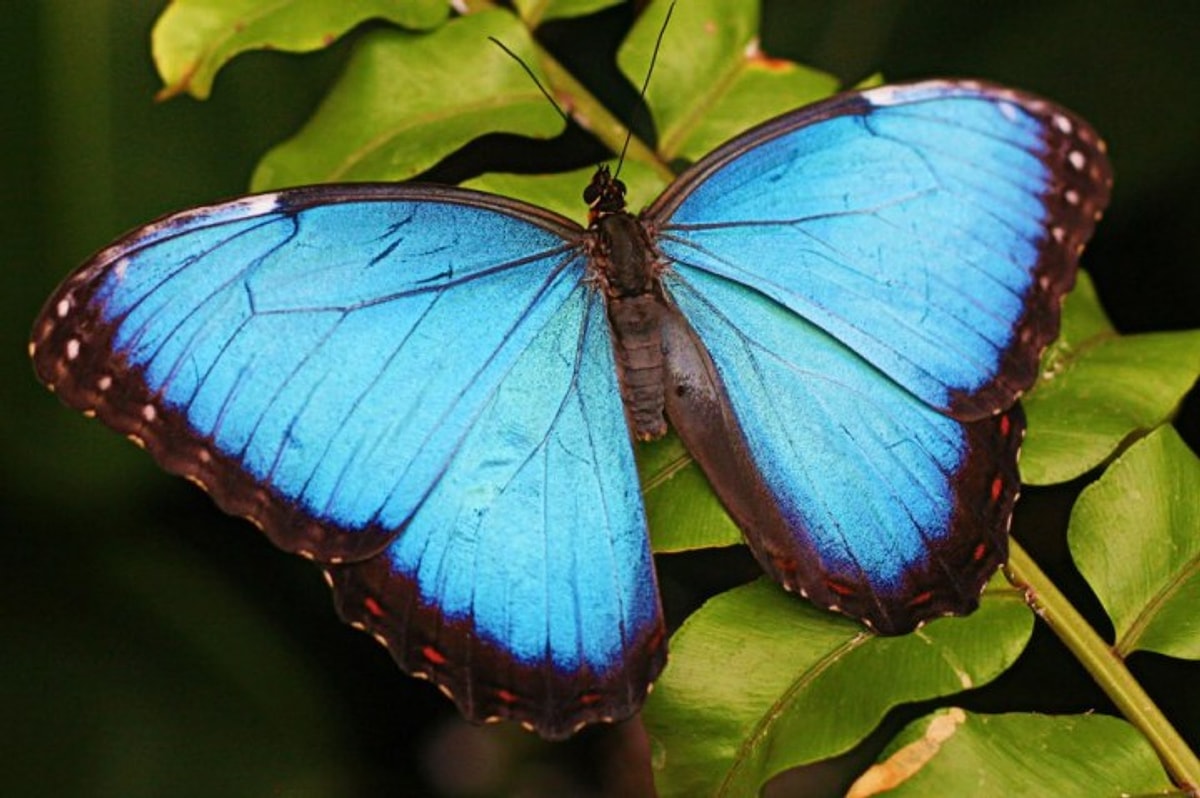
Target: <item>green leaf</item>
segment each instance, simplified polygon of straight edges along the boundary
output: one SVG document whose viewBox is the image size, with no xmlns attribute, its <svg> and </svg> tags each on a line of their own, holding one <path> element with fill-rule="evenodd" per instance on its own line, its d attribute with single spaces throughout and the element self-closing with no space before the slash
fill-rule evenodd
<svg viewBox="0 0 1200 798">
<path fill-rule="evenodd" d="M 258 0 L 173 0 L 157 21 L 152 32 L 153 57 L 163 84 L 158 96 L 161 100 L 187 91 L 198 99 L 208 98 L 217 71 L 239 54 L 254 49 L 270 49 L 288 52 L 307 52 L 329 46 L 348 30 L 369 19 L 384 19 L 408 29 L 427 29 L 441 24 L 447 16 L 449 8 L 445 0 L 410 0 L 400 3 L 389 0 L 342 0 L 332 3 L 322 0 L 277 0 L 268 4 Z"/>
<path fill-rule="evenodd" d="M 950 694 L 985 683 L 1004 671 L 1019 656 L 1031 633 L 1033 618 L 1020 593 L 995 580 L 977 612 L 968 617 L 939 619 L 906 636 L 876 637 L 857 623 L 815 608 L 764 579 L 715 597 L 692 615 L 672 638 L 669 663 L 646 704 L 642 716 L 651 738 L 659 796 L 739 796 L 756 794 L 763 783 L 782 770 L 843 753 L 871 732 L 889 709 L 902 703 Z"/>
<path fill-rule="evenodd" d="M 720 503 L 699 466 L 688 452 L 676 434 L 672 433 L 660 440 L 639 445 L 637 450 L 639 472 L 651 534 L 652 547 L 655 552 L 664 553 L 733 545 L 743 542 L 741 533 Z"/>
<path fill-rule="evenodd" d="M 758 47 L 759 4 L 732 0 L 691 0 L 676 5 L 669 25 L 666 29 L 646 94 L 656 124 L 659 153 L 666 162 L 679 158 L 694 161 L 725 141 L 757 123 L 830 95 L 839 87 L 836 79 L 828 74 L 764 55 Z M 618 53 L 618 64 L 628 79 L 639 87 L 645 80 L 669 2 L 654 2 L 645 10 Z"/>
<path fill-rule="evenodd" d="M 521 16 L 531 28 L 535 28 L 542 22 L 553 19 L 583 16 L 620 4 L 621 0 L 514 0 L 513 5 Z"/>
<path fill-rule="evenodd" d="M 1113 621 L 1116 632 L 1115 651 L 1123 657 L 1135 650 L 1148 650 L 1183 658 L 1200 660 L 1200 461 L 1169 424 L 1134 444 L 1108 468 L 1102 477 L 1083 491 L 1073 510 L 1068 535 L 1073 558 Z"/>
<path fill-rule="evenodd" d="M 1030 431 L 1022 450 L 1021 467 L 1023 483 L 1041 485 L 1071 480 L 1104 462 L 1130 437 L 1166 422 L 1200 374 L 1200 331 L 1143 334 L 1119 336 L 1101 310 L 1091 281 L 1083 272 L 1064 306 L 1062 334 L 1042 358 L 1042 379 L 1023 401 Z"/>
<path fill-rule="evenodd" d="M 879 763 L 862 775 L 847 794 L 847 798 L 863 798 L 884 793 L 890 797 L 942 795 L 1007 795 L 1028 798 L 1078 795 L 1117 796 L 1161 794 L 1174 789 L 1151 746 L 1132 726 L 1120 719 L 1099 715 L 1057 717 L 1028 714 L 980 715 L 949 707 L 909 724 L 888 746 Z"/>
<path fill-rule="evenodd" d="M 431 33 L 421 34 L 390 30 L 372 32 L 359 42 L 341 78 L 299 134 L 270 151 L 260 164 L 251 183 L 254 190 L 319 182 L 404 180 L 421 173 L 484 132 L 506 132 L 549 138 L 562 130 L 564 122 L 530 79 L 507 54 L 487 40 L 490 35 L 502 41 L 532 67 L 537 61 L 534 45 L 522 23 L 509 12 L 496 10 L 458 18 Z"/>
</svg>

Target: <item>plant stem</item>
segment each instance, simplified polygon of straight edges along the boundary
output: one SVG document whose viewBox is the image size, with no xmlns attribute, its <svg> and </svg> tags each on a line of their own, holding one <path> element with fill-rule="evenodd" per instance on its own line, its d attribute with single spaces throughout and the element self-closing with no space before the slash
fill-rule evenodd
<svg viewBox="0 0 1200 798">
<path fill-rule="evenodd" d="M 1131 674 L 1123 661 L 1091 627 L 1015 540 L 1010 540 L 1010 553 L 1006 574 L 1013 585 L 1025 591 L 1027 602 L 1073 654 L 1127 719 L 1146 736 L 1178 785 L 1193 795 L 1200 795 L 1200 761 Z"/>
</svg>

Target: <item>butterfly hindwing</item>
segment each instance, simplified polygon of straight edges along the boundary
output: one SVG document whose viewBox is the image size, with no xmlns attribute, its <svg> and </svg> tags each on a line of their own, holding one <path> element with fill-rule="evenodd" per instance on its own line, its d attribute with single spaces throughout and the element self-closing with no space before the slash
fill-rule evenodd
<svg viewBox="0 0 1200 798">
<path fill-rule="evenodd" d="M 601 301 L 587 286 L 578 226 L 528 205 L 450 188 L 383 186 L 316 187 L 250 197 L 170 216 L 130 234 L 86 263 L 52 296 L 35 325 L 33 352 L 38 375 L 69 404 L 94 415 L 143 444 L 164 467 L 202 484 L 224 510 L 252 518 L 276 544 L 329 565 L 342 614 L 381 636 L 403 665 L 452 691 L 470 718 L 512 717 L 559 737 L 587 720 L 622 717 L 635 710 L 663 662 L 662 625 L 630 438 L 626 431 Z"/>
<path fill-rule="evenodd" d="M 689 270 L 666 280 L 671 295 L 712 358 L 710 368 L 696 368 L 696 358 L 671 357 L 672 380 L 688 389 L 667 394 L 672 421 L 690 451 L 696 456 L 765 570 L 784 586 L 799 592 L 821 606 L 839 610 L 885 633 L 903 633 L 932 616 L 971 612 L 987 579 L 1006 558 L 1008 522 L 1019 487 L 1016 458 L 1024 427 L 1019 407 L 995 418 L 964 423 L 928 407 L 827 334 L 770 299 L 742 285 L 702 272 Z M 671 341 L 674 352 L 688 352 L 687 342 Z"/>
<path fill-rule="evenodd" d="M 597 293 L 580 284 L 570 300 L 519 359 L 473 427 L 457 457 L 399 537 L 383 553 L 365 562 L 335 567 L 330 573 L 344 618 L 381 635 L 407 669 L 442 684 L 470 718 L 510 717 L 532 725 L 548 738 L 564 738 L 586 723 L 623 717 L 635 711 L 664 660 L 664 633 L 630 439 L 621 407 L 603 302 Z"/>
</svg>

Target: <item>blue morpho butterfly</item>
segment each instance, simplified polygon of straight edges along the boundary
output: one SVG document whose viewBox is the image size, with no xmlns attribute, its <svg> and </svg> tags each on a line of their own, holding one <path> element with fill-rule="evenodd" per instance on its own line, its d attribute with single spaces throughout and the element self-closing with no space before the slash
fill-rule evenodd
<svg viewBox="0 0 1200 798">
<path fill-rule="evenodd" d="M 589 227 L 512 199 L 430 184 L 324 185 L 267 193 L 176 213 L 132 232 L 81 266 L 51 297 L 35 324 L 31 348 L 38 376 L 63 399 L 144 445 L 162 466 L 205 487 L 224 510 L 251 519 L 278 545 L 324 566 L 342 618 L 381 639 L 405 671 L 434 680 L 474 720 L 515 719 L 551 739 L 634 713 L 665 662 L 665 635 L 635 463 L 633 439 L 656 439 L 671 423 L 702 468 L 764 569 L 782 585 L 885 634 L 901 634 L 938 615 L 968 613 L 1006 553 L 1006 536 L 1019 485 L 1016 461 L 1024 425 L 1017 399 L 1035 380 L 1040 352 L 1057 335 L 1061 299 L 1073 284 L 1079 255 L 1107 201 L 1111 179 L 1102 141 L 1082 119 L 1040 98 L 991 85 L 941 80 L 846 93 L 769 121 L 722 146 L 687 170 L 639 217 L 625 212 L 624 187 L 602 167 L 588 187 Z"/>
</svg>

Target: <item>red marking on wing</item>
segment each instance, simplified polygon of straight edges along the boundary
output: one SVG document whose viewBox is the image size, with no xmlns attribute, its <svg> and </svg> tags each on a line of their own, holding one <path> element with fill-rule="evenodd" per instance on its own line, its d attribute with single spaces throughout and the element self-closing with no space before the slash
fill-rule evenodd
<svg viewBox="0 0 1200 798">
<path fill-rule="evenodd" d="M 579 704 L 585 707 L 595 705 L 603 700 L 603 695 L 596 692 L 590 692 L 579 695 Z"/>
<path fill-rule="evenodd" d="M 664 631 L 660 626 L 647 640 L 647 651 L 653 652 L 661 646 L 664 638 Z"/>
<path fill-rule="evenodd" d="M 973 560 L 977 562 L 983 560 L 987 554 L 988 548 L 985 543 L 979 543 L 973 551 Z"/>
<path fill-rule="evenodd" d="M 991 487 L 991 499 L 994 503 L 1000 496 L 1003 489 L 1003 479 L 999 475 L 994 478 Z"/>
<path fill-rule="evenodd" d="M 925 591 L 918 594 L 908 602 L 908 607 L 916 607 L 929 602 L 933 597 L 932 591 Z"/>
<path fill-rule="evenodd" d="M 498 699 L 504 703 L 510 705 L 514 704 L 518 701 L 519 696 L 505 689 L 501 688 L 495 691 L 495 694 Z"/>
<path fill-rule="evenodd" d="M 854 595 L 858 592 L 853 586 L 830 579 L 826 579 L 825 584 L 831 591 L 840 596 L 849 596 Z"/>
<path fill-rule="evenodd" d="M 444 665 L 447 661 L 444 655 L 431 646 L 427 645 L 422 648 L 422 654 L 426 660 L 435 665 L 438 666 Z"/>
<path fill-rule="evenodd" d="M 384 616 L 384 612 L 378 601 L 372 597 L 366 597 L 363 602 L 364 606 L 368 613 L 377 618 L 381 618 Z"/>
<path fill-rule="evenodd" d="M 773 558 L 773 562 L 777 570 L 789 578 L 794 578 L 798 564 L 796 559 L 792 557 L 777 556 Z"/>
<path fill-rule="evenodd" d="M 1006 437 L 1010 434 L 1011 428 L 1011 421 L 1009 416 L 1006 414 L 1000 417 L 1000 430 L 1002 435 Z"/>
</svg>

